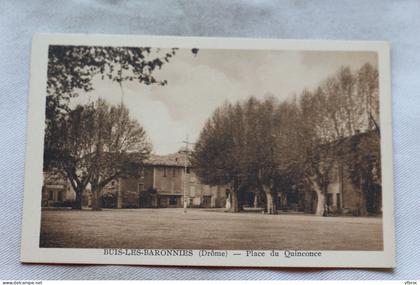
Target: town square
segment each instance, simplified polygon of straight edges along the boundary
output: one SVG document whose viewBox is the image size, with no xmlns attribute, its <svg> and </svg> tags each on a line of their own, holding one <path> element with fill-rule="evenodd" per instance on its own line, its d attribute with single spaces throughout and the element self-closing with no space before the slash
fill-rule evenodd
<svg viewBox="0 0 420 285">
<path fill-rule="evenodd" d="M 331 217 L 327 219 L 311 215 L 265 215 L 253 212 L 239 213 L 229 213 L 216 209 L 188 209 L 186 214 L 179 208 L 168 208 L 164 209 L 106 209 L 102 211 L 69 211 L 44 211 L 41 232 L 42 245 L 53 247 L 92 248 L 114 248 L 185 249 L 264 250 L 281 250 L 382 250 L 382 228 L 381 219 L 375 218 Z"/>
<path fill-rule="evenodd" d="M 305 51 L 135 47 L 50 45 L 49 49 L 42 182 L 40 191 L 41 219 L 39 247 L 44 248 L 83 248 L 228 249 L 355 250 L 378 251 L 383 250 L 381 134 L 379 115 L 379 88 L 377 58 L 373 52 Z"/>
</svg>

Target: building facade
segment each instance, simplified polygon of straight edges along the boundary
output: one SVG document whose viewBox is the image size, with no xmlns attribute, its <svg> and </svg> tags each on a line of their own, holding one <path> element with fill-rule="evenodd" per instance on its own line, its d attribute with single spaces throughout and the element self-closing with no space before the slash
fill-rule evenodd
<svg viewBox="0 0 420 285">
<path fill-rule="evenodd" d="M 41 202 L 42 207 L 60 207 L 71 206 L 70 202 L 74 200 L 76 197 L 75 193 L 66 179 L 63 175 L 56 173 L 44 173 L 44 183 L 42 189 L 42 204 Z"/>
<path fill-rule="evenodd" d="M 120 178 L 111 182 L 105 187 L 100 196 L 102 201 L 102 207 L 119 208 L 166 208 L 170 207 L 179 208 L 184 206 L 184 202 L 189 207 L 203 207 L 207 208 L 224 207 L 226 203 L 226 190 L 220 186 L 211 186 L 202 184 L 193 171 L 184 154 L 180 153 L 166 155 L 151 155 L 145 163 L 144 168 L 138 177 Z"/>
<path fill-rule="evenodd" d="M 358 133 L 351 137 L 345 138 L 335 142 L 330 146 L 334 158 L 329 174 L 329 183 L 327 188 L 325 197 L 327 214 L 332 215 L 347 215 L 358 216 L 377 215 L 382 213 L 382 188 L 379 170 L 374 165 L 380 165 L 379 142 L 377 134 L 373 132 L 367 133 Z M 297 211 L 309 213 L 315 213 L 318 199 L 316 192 L 310 187 L 303 183 L 293 187 L 290 191 L 279 193 L 278 202 L 279 208 L 288 211 Z M 362 166 L 355 167 L 355 162 L 358 158 L 361 162 Z M 363 177 L 368 171 L 369 177 Z M 366 167 L 369 163 L 370 167 Z"/>
<path fill-rule="evenodd" d="M 184 202 L 189 207 L 196 207 L 213 208 L 226 206 L 226 189 L 221 186 L 211 186 L 202 184 L 198 178 L 194 173 L 184 154 L 180 153 L 166 155 L 151 155 L 145 163 L 144 167 L 137 177 L 128 177 L 116 179 L 107 184 L 98 196 L 100 206 L 104 208 L 167 208 L 172 207 L 177 208 L 184 207 Z M 48 175 L 44 173 L 44 180 L 42 204 L 45 207 L 53 207 L 68 204 L 75 199 L 75 195 L 69 183 L 62 177 L 54 183 L 47 179 Z M 84 207 L 90 207 L 92 202 L 92 194 L 88 186 L 82 196 L 82 203 Z"/>
</svg>

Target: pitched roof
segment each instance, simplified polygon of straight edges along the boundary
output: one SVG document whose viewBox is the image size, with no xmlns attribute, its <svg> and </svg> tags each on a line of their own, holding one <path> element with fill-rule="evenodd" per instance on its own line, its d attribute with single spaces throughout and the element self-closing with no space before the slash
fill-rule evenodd
<svg viewBox="0 0 420 285">
<path fill-rule="evenodd" d="M 145 161 L 145 165 L 164 166 L 168 166 L 185 167 L 186 162 L 189 167 L 190 163 L 188 159 L 186 154 L 184 153 L 177 152 L 172 154 L 164 155 L 150 154 L 149 158 Z"/>
<path fill-rule="evenodd" d="M 374 146 L 374 149 L 380 150 L 380 142 L 377 131 L 372 130 L 365 132 L 361 133 L 357 133 L 351 136 L 341 138 L 331 142 L 320 145 L 320 150 L 333 150 L 334 153 L 339 154 L 343 154 L 356 151 L 358 150 L 358 145 L 363 144 L 369 144 Z"/>
</svg>

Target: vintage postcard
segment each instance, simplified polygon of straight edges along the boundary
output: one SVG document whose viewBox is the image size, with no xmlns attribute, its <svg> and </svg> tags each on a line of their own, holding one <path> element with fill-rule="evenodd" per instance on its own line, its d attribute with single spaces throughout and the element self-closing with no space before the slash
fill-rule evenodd
<svg viewBox="0 0 420 285">
<path fill-rule="evenodd" d="M 258 39 L 37 34 L 33 39 L 29 104 L 21 261 L 32 263 L 122 264 L 202 266 L 299 267 L 350 267 L 383 268 L 395 267 L 393 195 L 390 63 L 389 44 L 382 42 L 278 40 Z"/>
</svg>

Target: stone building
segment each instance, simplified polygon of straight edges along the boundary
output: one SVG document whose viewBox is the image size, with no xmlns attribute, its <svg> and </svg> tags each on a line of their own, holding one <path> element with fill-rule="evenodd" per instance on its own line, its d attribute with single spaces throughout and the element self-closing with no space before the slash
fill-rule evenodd
<svg viewBox="0 0 420 285">
<path fill-rule="evenodd" d="M 194 172 L 186 158 L 185 154 L 178 153 L 167 155 L 151 155 L 145 163 L 144 170 L 140 178 L 135 182 L 138 186 L 138 207 L 157 207 L 161 208 L 170 207 L 183 207 L 185 202 L 188 207 L 202 207 L 207 208 L 224 207 L 226 203 L 226 190 L 221 186 L 211 186 L 202 184 Z M 122 192 L 135 192 L 134 181 L 120 180 Z M 131 194 L 133 198 L 135 194 Z M 126 190 L 134 189 L 130 191 Z"/>
<path fill-rule="evenodd" d="M 42 207 L 63 207 L 68 205 L 71 206 L 70 201 L 74 200 L 76 196 L 71 186 L 63 175 L 56 173 L 48 173 L 44 172 L 44 183 L 42 189 L 42 204 L 41 202 Z"/>
<path fill-rule="evenodd" d="M 379 146 L 380 148 L 379 138 L 376 132 L 373 131 L 365 133 L 357 133 L 351 137 L 343 138 L 329 144 L 323 149 L 327 148 L 332 158 L 331 168 L 328 174 L 329 180 L 325 196 L 327 215 L 349 215 L 358 216 L 377 215 L 382 213 L 382 190 L 380 178 L 378 174 L 380 170 L 375 168 L 375 165 L 380 165 Z M 318 197 L 313 188 L 302 180 L 301 182 L 294 185 L 289 185 L 277 188 L 276 204 L 278 210 L 282 212 L 311 213 L 315 213 L 316 211 Z M 248 185 L 243 187 L 238 196 L 241 205 L 244 210 L 254 210 L 266 208 L 266 198 L 264 193 L 259 185 Z M 370 179 L 354 179 L 363 176 L 362 172 L 366 171 L 368 163 L 371 172 Z M 354 167 L 355 160 L 359 160 L 362 165 Z"/>
<path fill-rule="evenodd" d="M 382 185 L 380 171 L 381 160 L 380 153 L 380 139 L 376 131 L 361 133 L 357 132 L 354 136 L 342 139 L 334 143 L 335 155 L 341 158 L 336 160 L 331 171 L 331 182 L 328 187 L 326 199 L 328 211 L 333 214 L 347 214 L 357 216 L 376 215 L 382 213 Z"/>
<path fill-rule="evenodd" d="M 382 188 L 379 170 L 374 165 L 380 165 L 379 146 L 379 140 L 375 132 L 369 132 L 367 133 L 357 133 L 351 137 L 341 139 L 333 143 L 329 146 L 335 158 L 332 165 L 329 175 L 330 182 L 327 188 L 326 198 L 327 213 L 333 215 L 348 215 L 361 216 L 381 214 L 382 210 Z M 287 192 L 279 193 L 279 198 L 278 203 L 282 209 L 292 211 L 300 211 L 310 213 L 315 213 L 317 202 L 317 195 L 312 189 L 303 183 L 299 185 L 295 185 Z M 363 155 L 363 165 L 371 164 L 370 168 L 372 172 L 369 179 L 354 179 L 362 176 L 362 171 L 367 171 L 360 168 L 352 169 L 353 159 L 361 158 Z"/>
<path fill-rule="evenodd" d="M 203 207 L 208 208 L 225 207 L 226 203 L 226 189 L 221 186 L 211 186 L 202 184 L 193 171 L 190 165 L 186 160 L 185 154 L 181 153 L 166 155 L 151 155 L 145 163 L 144 168 L 137 177 L 128 177 L 116 179 L 107 184 L 98 196 L 100 206 L 104 208 L 152 208 L 183 207 L 185 193 L 185 201 L 188 207 Z M 54 182 L 50 182 L 51 178 L 47 179 L 50 175 L 45 173 L 44 178 L 42 205 L 45 207 L 59 207 L 65 205 L 71 205 L 71 201 L 75 200 L 75 194 L 69 183 L 62 177 Z M 85 207 L 91 207 L 92 196 L 89 185 L 82 195 L 82 205 Z"/>
</svg>

